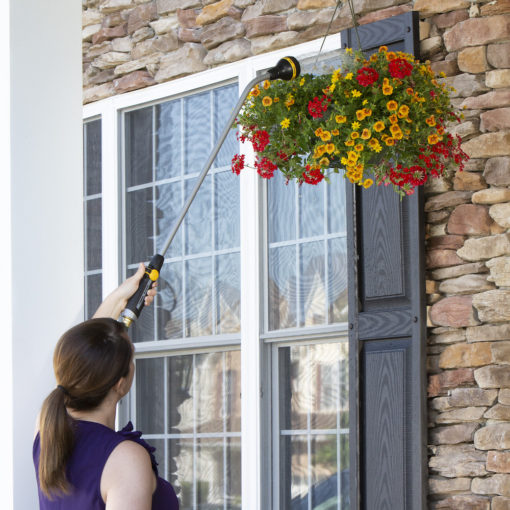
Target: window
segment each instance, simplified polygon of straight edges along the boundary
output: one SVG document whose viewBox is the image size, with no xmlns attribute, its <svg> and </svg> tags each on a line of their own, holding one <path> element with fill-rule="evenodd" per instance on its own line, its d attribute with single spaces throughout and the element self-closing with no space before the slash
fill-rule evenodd
<svg viewBox="0 0 510 510">
<path fill-rule="evenodd" d="M 84 162 L 83 166 L 84 182 L 84 214 L 85 250 L 84 254 L 85 260 L 85 308 L 84 315 L 87 319 L 95 312 L 102 299 L 102 204 L 101 125 L 101 119 L 95 119 L 84 123 L 83 132 Z"/>
<path fill-rule="evenodd" d="M 335 180 L 331 186 L 299 187 L 277 178 L 266 184 L 250 169 L 238 178 L 229 170 L 233 154 L 243 150 L 248 161 L 254 157 L 249 147 L 240 147 L 233 130 L 222 148 L 165 257 L 155 304 L 144 310 L 130 332 L 136 346 L 136 376 L 132 392 L 121 405 L 122 422 L 130 419 L 156 449 L 160 473 L 175 485 L 182 509 L 299 508 L 349 508 L 349 415 L 345 198 L 344 179 Z M 163 246 L 200 171 L 233 108 L 243 84 L 287 54 L 295 54 L 303 63 L 309 55 L 316 56 L 321 40 L 294 49 L 261 56 L 145 90 L 112 98 L 90 112 L 102 111 L 104 160 L 119 168 L 118 180 L 111 176 L 103 197 L 110 205 L 103 221 L 120 241 L 119 264 L 106 270 L 103 279 L 112 282 L 115 271 L 120 279 L 135 272 L 139 261 L 146 261 Z M 323 52 L 329 55 L 339 47 L 338 36 L 327 39 Z M 119 148 L 109 146 L 119 140 Z"/>
</svg>

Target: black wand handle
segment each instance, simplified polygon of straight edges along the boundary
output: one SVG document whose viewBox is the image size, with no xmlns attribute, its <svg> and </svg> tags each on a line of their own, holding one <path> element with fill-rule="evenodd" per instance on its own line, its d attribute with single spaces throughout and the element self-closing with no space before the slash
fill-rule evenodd
<svg viewBox="0 0 510 510">
<path fill-rule="evenodd" d="M 126 307 L 121 314 L 119 321 L 125 324 L 125 326 L 129 328 L 133 322 L 137 320 L 141 312 L 145 305 L 145 299 L 148 292 L 159 277 L 159 273 L 163 265 L 164 257 L 159 254 L 155 254 L 146 268 L 145 272 L 140 282 L 137 290 L 128 301 Z"/>
</svg>

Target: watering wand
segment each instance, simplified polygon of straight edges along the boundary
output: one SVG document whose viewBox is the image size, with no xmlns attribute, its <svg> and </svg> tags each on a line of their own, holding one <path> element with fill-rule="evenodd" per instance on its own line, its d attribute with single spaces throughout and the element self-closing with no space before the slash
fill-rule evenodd
<svg viewBox="0 0 510 510">
<path fill-rule="evenodd" d="M 297 59 L 293 57 L 284 57 L 273 67 L 255 77 L 248 83 L 234 108 L 222 133 L 211 152 L 207 161 L 171 232 L 166 241 L 160 254 L 155 254 L 150 261 L 135 293 L 129 300 L 119 319 L 128 328 L 138 318 L 143 308 L 147 293 L 159 276 L 164 260 L 164 256 L 176 234 L 196 195 L 232 126 L 248 94 L 255 84 L 267 80 L 271 81 L 276 79 L 291 80 L 300 75 L 300 65 Z"/>
</svg>

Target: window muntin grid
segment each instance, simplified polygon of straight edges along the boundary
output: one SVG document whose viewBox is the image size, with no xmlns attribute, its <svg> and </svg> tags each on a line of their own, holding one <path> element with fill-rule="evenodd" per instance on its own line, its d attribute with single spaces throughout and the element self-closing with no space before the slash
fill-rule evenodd
<svg viewBox="0 0 510 510">
<path fill-rule="evenodd" d="M 83 147 L 84 205 L 84 240 L 85 248 L 84 252 L 85 264 L 84 278 L 85 300 L 84 317 L 89 318 L 95 311 L 102 300 L 102 176 L 101 123 L 101 118 L 84 122 L 83 129 Z"/>
<path fill-rule="evenodd" d="M 268 183 L 268 268 L 267 331 L 328 325 L 347 321 L 347 259 L 345 213 L 345 180 L 338 175 L 334 175 L 329 184 L 323 182 L 316 186 L 300 186 L 293 182 L 286 184 L 283 176 L 278 173 Z"/>
<path fill-rule="evenodd" d="M 349 452 L 348 345 L 346 341 L 276 347 L 278 363 L 277 372 L 279 408 L 274 411 L 278 417 L 279 453 L 279 508 L 286 509 L 312 510 L 318 508 L 345 510 L 349 509 Z"/>
<path fill-rule="evenodd" d="M 144 431 L 144 438 L 157 449 L 156 453 L 160 474 L 171 482 L 179 498 L 181 510 L 202 508 L 229 509 L 241 509 L 241 451 L 240 350 L 228 351 L 137 359 L 136 364 L 136 389 L 134 399 L 134 420 L 137 427 Z"/>
<path fill-rule="evenodd" d="M 239 179 L 230 170 L 230 162 L 238 147 L 233 130 L 219 152 L 167 254 L 159 282 L 159 289 L 155 305 L 149 313 L 145 311 L 133 333 L 133 341 L 145 341 L 240 333 L 240 268 Z M 238 96 L 238 84 L 232 84 L 124 113 L 125 179 L 126 270 L 128 275 L 135 271 L 139 261 L 147 260 L 163 246 L 215 142 L 223 129 Z"/>
</svg>

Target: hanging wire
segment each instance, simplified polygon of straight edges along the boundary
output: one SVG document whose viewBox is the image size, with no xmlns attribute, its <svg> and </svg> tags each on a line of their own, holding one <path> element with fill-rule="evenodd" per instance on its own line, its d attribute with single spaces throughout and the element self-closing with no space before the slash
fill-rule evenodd
<svg viewBox="0 0 510 510">
<path fill-rule="evenodd" d="M 338 0 L 329 23 L 325 34 L 322 40 L 321 45 L 313 65 L 311 69 L 315 69 L 326 39 L 328 35 L 335 17 L 337 11 L 339 7 L 343 2 L 343 0 Z M 362 51 L 361 42 L 358 30 L 359 25 L 356 20 L 356 17 L 353 4 L 353 0 L 347 0 L 351 14 L 351 18 L 353 22 L 353 27 L 356 34 L 357 41 L 359 49 Z"/>
</svg>

